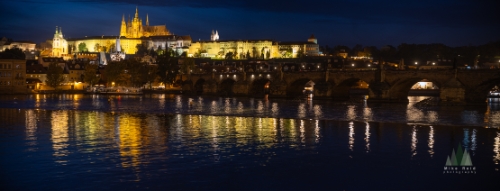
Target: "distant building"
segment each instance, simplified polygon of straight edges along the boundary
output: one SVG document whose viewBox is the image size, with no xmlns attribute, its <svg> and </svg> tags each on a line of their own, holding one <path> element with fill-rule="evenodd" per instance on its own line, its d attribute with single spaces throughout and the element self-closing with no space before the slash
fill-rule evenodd
<svg viewBox="0 0 500 191">
<path fill-rule="evenodd" d="M 46 76 L 47 71 L 47 67 L 43 67 L 43 65 L 39 64 L 37 60 L 27 60 L 26 63 L 26 84 L 27 88 L 33 91 L 37 91 L 42 89 L 41 88 L 44 83 L 47 79 L 47 74 Z"/>
<path fill-rule="evenodd" d="M 218 31 L 216 29 L 215 34 L 213 30 L 212 29 L 211 40 L 212 41 L 218 41 L 219 39 Z"/>
<path fill-rule="evenodd" d="M 212 33 L 212 37 L 216 36 L 218 38 L 212 38 L 211 41 L 203 41 L 193 42 L 189 48 L 187 56 L 194 57 L 224 58 L 225 58 L 226 54 L 230 52 L 234 55 L 234 59 L 258 59 L 281 58 L 296 58 L 300 51 L 305 56 L 319 56 L 319 45 L 315 43 L 318 41 L 313 35 L 307 41 L 289 42 L 279 42 L 268 39 L 254 40 L 219 40 L 218 32 Z"/>
<path fill-rule="evenodd" d="M 120 36 L 128 38 L 137 38 L 153 36 L 161 36 L 170 35 L 170 32 L 167 30 L 166 25 L 162 25 L 152 26 L 149 25 L 149 19 L 147 14 L 146 17 L 146 25 L 142 25 L 142 20 L 139 16 L 137 7 L 136 6 L 136 11 L 133 19 L 131 20 L 129 17 L 128 22 L 125 22 L 125 18 L 123 14 L 122 19 L 122 20 L 120 32 Z"/>
<path fill-rule="evenodd" d="M 146 22 L 143 26 L 143 21 L 139 16 L 137 7 L 134 17 L 126 22 L 123 14 L 119 36 L 95 36 L 79 38 L 64 39 L 61 29 L 56 28 L 56 32 L 52 44 L 52 56 L 62 57 L 66 60 L 75 58 L 70 55 L 85 53 L 100 53 L 100 62 L 104 63 L 103 58 L 107 58 L 106 54 L 110 54 L 111 59 L 123 59 L 122 55 L 117 55 L 116 52 L 123 52 L 124 54 L 134 54 L 138 51 L 137 46 L 140 45 L 147 47 L 148 50 L 172 50 L 179 55 L 185 52 L 188 56 L 193 57 L 225 58 L 227 53 L 231 52 L 234 59 L 287 58 L 294 58 L 298 55 L 311 56 L 316 56 L 320 54 L 316 38 L 313 34 L 306 41 L 294 42 L 280 42 L 266 39 L 258 40 L 220 40 L 220 36 L 217 30 L 211 32 L 210 41 L 204 41 L 192 42 L 190 35 L 174 35 L 168 30 L 165 25 L 150 26 L 148 17 L 146 14 Z M 106 55 L 101 55 L 102 51 Z"/>
<path fill-rule="evenodd" d="M 25 85 L 26 81 L 25 82 L 26 70 L 26 61 L 19 59 L 0 59 L 0 94 L 23 93 L 27 93 L 27 89 Z"/>
<path fill-rule="evenodd" d="M 6 50 L 4 49 L 9 49 L 18 48 L 22 50 L 23 51 L 34 51 L 36 47 L 36 44 L 30 41 L 11 41 L 5 37 L 3 37 L 0 41 L 0 52 Z"/>
<path fill-rule="evenodd" d="M 64 38 L 62 31 L 62 27 L 60 28 L 59 29 L 56 25 L 56 29 L 52 43 L 52 56 L 59 57 L 65 55 L 63 54 L 68 54 L 69 50 L 68 49 L 68 43 Z"/>
</svg>

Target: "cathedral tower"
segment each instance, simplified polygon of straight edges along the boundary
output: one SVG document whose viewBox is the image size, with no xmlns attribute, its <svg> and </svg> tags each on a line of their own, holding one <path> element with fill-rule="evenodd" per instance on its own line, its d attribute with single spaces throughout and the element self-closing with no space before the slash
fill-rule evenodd
<svg viewBox="0 0 500 191">
<path fill-rule="evenodd" d="M 123 14 L 122 19 L 120 31 L 120 36 L 127 36 L 127 27 L 126 23 L 124 19 L 124 15 Z"/>
</svg>

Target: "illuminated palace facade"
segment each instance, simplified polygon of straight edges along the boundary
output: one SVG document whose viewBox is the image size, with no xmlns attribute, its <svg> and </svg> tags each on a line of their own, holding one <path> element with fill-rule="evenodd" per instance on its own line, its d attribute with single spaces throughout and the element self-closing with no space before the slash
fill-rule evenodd
<svg viewBox="0 0 500 191">
<path fill-rule="evenodd" d="M 183 36 L 171 34 L 165 25 L 150 26 L 148 15 L 144 26 L 139 14 L 137 7 L 133 18 L 126 21 L 124 15 L 122 18 L 119 36 L 97 36 L 78 38 L 64 39 L 61 29 L 56 29 L 56 34 L 54 35 L 52 56 L 62 57 L 70 59 L 72 53 L 93 52 L 107 52 L 111 53 L 116 50 L 116 43 L 118 39 L 122 51 L 127 54 L 135 54 L 137 50 L 136 47 L 139 44 L 146 44 L 148 49 L 171 49 L 180 54 L 184 52 L 189 56 L 217 58 L 223 58 L 227 53 L 232 52 L 235 59 L 256 58 L 290 58 L 297 57 L 301 51 L 304 55 L 314 56 L 319 55 L 319 46 L 316 38 L 312 35 L 307 41 L 291 42 L 281 42 L 270 40 L 219 40 L 219 36 L 218 32 L 212 32 L 211 40 L 193 42 L 189 35 Z"/>
</svg>

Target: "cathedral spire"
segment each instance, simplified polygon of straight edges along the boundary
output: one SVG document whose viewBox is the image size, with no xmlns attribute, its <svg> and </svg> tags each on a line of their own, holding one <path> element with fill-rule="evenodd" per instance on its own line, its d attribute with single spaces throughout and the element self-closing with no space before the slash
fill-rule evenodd
<svg viewBox="0 0 500 191">
<path fill-rule="evenodd" d="M 124 13 L 122 16 L 122 19 L 120 31 L 120 36 L 126 36 L 127 32 L 127 25 L 124 19 Z"/>
<path fill-rule="evenodd" d="M 149 25 L 148 13 L 146 16 L 146 26 L 150 26 Z"/>
<path fill-rule="evenodd" d="M 56 29 L 55 34 L 58 34 L 58 26 L 56 26 Z"/>
<path fill-rule="evenodd" d="M 135 18 L 138 18 L 138 9 L 136 5 L 136 9 Z"/>
</svg>

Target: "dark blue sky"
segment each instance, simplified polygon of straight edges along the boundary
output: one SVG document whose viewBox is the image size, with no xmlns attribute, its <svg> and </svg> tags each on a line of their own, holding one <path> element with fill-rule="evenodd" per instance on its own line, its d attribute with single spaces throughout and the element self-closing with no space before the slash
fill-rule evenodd
<svg viewBox="0 0 500 191">
<path fill-rule="evenodd" d="M 2 23 L 0 27 L 0 35 L 17 40 L 30 40 L 38 43 L 52 38 L 56 26 L 61 26 L 66 38 L 103 35 L 118 35 L 123 14 L 133 16 L 137 5 L 139 9 L 139 14 L 145 22 L 146 14 L 149 14 L 150 25 L 158 25 L 165 24 L 170 31 L 179 35 L 190 35 L 195 40 L 209 40 L 211 29 L 218 30 L 221 39 L 271 39 L 279 41 L 305 41 L 312 33 L 316 36 L 320 45 L 346 45 L 351 47 L 357 44 L 378 46 L 389 45 L 397 46 L 402 43 L 441 43 L 451 46 L 478 45 L 493 41 L 500 40 L 500 3 L 493 1 L 447 0 L 443 1 L 432 0 L 379 1 L 357 0 L 310 0 L 306 1 L 286 0 L 252 0 L 248 1 L 226 0 L 61 0 L 28 0 L 6 1 L 0 1 Z"/>
</svg>

